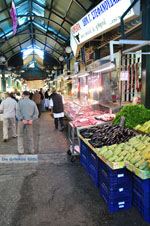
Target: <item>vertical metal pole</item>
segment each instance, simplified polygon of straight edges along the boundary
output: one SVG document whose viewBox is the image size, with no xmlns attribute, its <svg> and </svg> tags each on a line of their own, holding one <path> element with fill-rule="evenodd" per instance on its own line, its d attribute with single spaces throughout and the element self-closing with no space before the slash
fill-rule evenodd
<svg viewBox="0 0 150 226">
<path fill-rule="evenodd" d="M 150 55 L 142 55 L 142 80 L 141 97 L 141 103 L 145 105 L 145 107 L 150 108 Z M 142 36 L 143 40 L 150 40 L 150 27 L 149 23 L 150 19 L 150 0 L 143 0 L 142 3 Z M 144 53 L 145 52 L 149 52 L 150 50 L 150 46 L 147 46 L 143 48 Z"/>
</svg>

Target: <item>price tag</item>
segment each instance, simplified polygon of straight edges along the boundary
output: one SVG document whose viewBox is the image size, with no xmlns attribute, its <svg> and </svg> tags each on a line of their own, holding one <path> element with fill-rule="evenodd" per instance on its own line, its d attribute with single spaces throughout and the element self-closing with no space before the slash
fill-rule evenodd
<svg viewBox="0 0 150 226">
<path fill-rule="evenodd" d="M 120 205 L 119 208 L 124 208 L 124 205 Z"/>
<path fill-rule="evenodd" d="M 119 192 L 121 192 L 125 189 L 121 188 L 120 187 Z"/>
<path fill-rule="evenodd" d="M 123 202 L 118 202 L 118 205 L 124 205 L 125 204 L 124 200 Z"/>
<path fill-rule="evenodd" d="M 124 174 L 118 174 L 117 176 L 118 178 L 123 177 L 124 177 Z"/>
<path fill-rule="evenodd" d="M 120 80 L 123 81 L 128 81 L 128 71 L 121 71 L 120 76 Z"/>
</svg>

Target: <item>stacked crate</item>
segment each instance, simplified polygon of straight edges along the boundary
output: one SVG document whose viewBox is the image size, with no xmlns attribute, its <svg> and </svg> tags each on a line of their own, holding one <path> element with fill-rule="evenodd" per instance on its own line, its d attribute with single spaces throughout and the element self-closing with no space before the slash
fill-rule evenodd
<svg viewBox="0 0 150 226">
<path fill-rule="evenodd" d="M 98 174 L 99 170 L 99 159 L 95 153 L 81 140 L 80 143 L 80 163 L 86 170 L 88 174 L 92 179 L 93 180 L 96 187 L 100 186 L 99 185 L 99 178 Z"/>
<path fill-rule="evenodd" d="M 131 175 L 127 169 L 125 168 L 113 170 L 107 165 L 104 162 L 100 161 L 99 175 L 100 193 L 101 195 L 104 199 L 107 205 L 110 212 L 115 212 L 121 210 L 130 209 L 132 204 L 132 179 Z"/>
<path fill-rule="evenodd" d="M 88 169 L 88 173 L 94 182 L 95 186 L 98 187 L 99 187 L 99 162 L 100 160 L 95 153 L 91 150 L 89 152 L 89 158 Z"/>
<path fill-rule="evenodd" d="M 88 169 L 89 159 L 89 155 L 90 149 L 81 139 L 80 142 L 80 163 L 86 170 L 88 174 Z"/>
<path fill-rule="evenodd" d="M 150 179 L 144 179 L 146 180 L 141 179 L 135 175 L 133 175 L 133 182 L 132 180 L 133 186 L 133 190 L 132 188 L 133 194 L 133 203 L 135 206 L 139 211 L 143 217 L 146 222 L 150 223 Z"/>
</svg>

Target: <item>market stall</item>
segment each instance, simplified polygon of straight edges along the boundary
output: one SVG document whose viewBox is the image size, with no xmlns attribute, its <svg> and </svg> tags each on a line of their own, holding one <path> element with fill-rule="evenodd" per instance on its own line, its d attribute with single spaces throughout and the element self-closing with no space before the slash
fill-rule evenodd
<svg viewBox="0 0 150 226">
<path fill-rule="evenodd" d="M 80 162 L 84 167 L 89 175 L 93 180 L 96 187 L 98 187 L 101 195 L 104 199 L 111 213 L 120 210 L 130 209 L 133 204 L 140 212 L 146 222 L 150 223 L 150 196 L 149 192 L 150 188 L 150 143 L 149 130 L 150 110 L 146 109 L 143 105 L 130 105 L 124 107 L 116 116 L 112 123 L 105 125 L 99 125 L 93 126 L 79 130 L 80 146 Z M 118 125 L 121 116 L 126 116 L 125 128 Z M 142 134 L 137 133 L 137 130 L 141 132 Z"/>
</svg>

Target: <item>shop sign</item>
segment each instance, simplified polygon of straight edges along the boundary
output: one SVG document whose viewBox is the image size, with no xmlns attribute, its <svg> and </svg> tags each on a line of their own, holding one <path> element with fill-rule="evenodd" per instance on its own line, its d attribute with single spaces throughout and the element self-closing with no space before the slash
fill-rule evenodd
<svg viewBox="0 0 150 226">
<path fill-rule="evenodd" d="M 78 54 L 79 49 L 83 46 L 83 44 L 92 39 L 103 34 L 104 33 L 120 25 L 120 18 L 123 14 L 129 7 L 132 4 L 133 0 L 105 0 L 100 3 L 92 10 L 80 20 L 73 26 L 71 28 L 71 46 L 75 56 L 79 55 Z M 138 15 L 140 14 L 140 0 L 135 4 L 135 5 L 129 12 L 124 19 L 125 20 L 130 20 L 134 18 Z"/>
<path fill-rule="evenodd" d="M 120 74 L 120 80 L 123 81 L 128 81 L 128 71 L 121 71 Z"/>
</svg>

